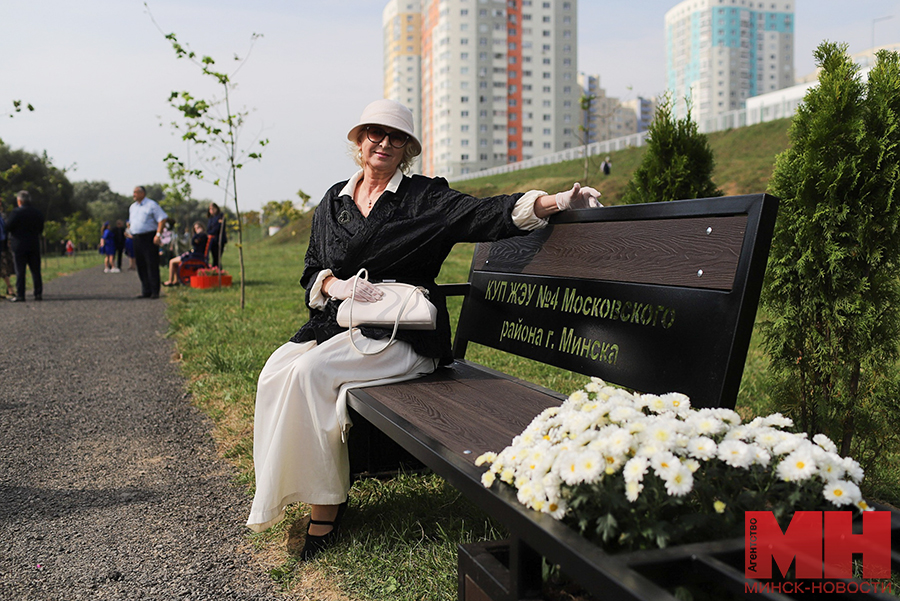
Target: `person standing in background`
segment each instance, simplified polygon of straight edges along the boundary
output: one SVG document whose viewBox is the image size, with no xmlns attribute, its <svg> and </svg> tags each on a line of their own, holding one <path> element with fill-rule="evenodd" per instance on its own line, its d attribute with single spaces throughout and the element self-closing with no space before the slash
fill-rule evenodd
<svg viewBox="0 0 900 601">
<path fill-rule="evenodd" d="M 113 228 L 113 234 L 115 250 L 115 272 L 121 271 L 122 257 L 126 244 L 125 229 L 125 225 L 122 220 L 117 220 L 116 223 L 115 228 Z"/>
<path fill-rule="evenodd" d="M 8 234 L 4 218 L 5 216 L 2 203 L 2 199 L 0 199 L 0 278 L 6 283 L 6 296 L 14 296 L 15 293 L 10 282 L 10 277 L 14 272 L 14 267 L 12 255 L 8 243 Z"/>
<path fill-rule="evenodd" d="M 115 250 L 114 233 L 109 221 L 105 221 L 103 225 L 99 247 L 100 247 L 100 253 L 104 255 L 104 273 L 115 273 L 120 271 L 115 268 L 114 261 Z"/>
<path fill-rule="evenodd" d="M 17 192 L 17 199 L 18 207 L 9 214 L 7 225 L 10 247 L 13 252 L 16 276 L 16 295 L 8 300 L 15 302 L 25 302 L 26 274 L 26 266 L 31 272 L 34 289 L 34 299 L 38 301 L 42 300 L 42 291 L 40 239 L 44 226 L 44 216 L 38 209 L 32 206 L 30 193 L 25 190 Z"/>
<path fill-rule="evenodd" d="M 134 201 L 129 208 L 129 220 L 134 249 L 135 260 L 142 291 L 138 298 L 159 298 L 161 283 L 159 269 L 159 251 L 160 237 L 168 216 L 156 201 L 146 197 L 146 189 L 142 186 L 137 186 L 132 193 Z"/>
<path fill-rule="evenodd" d="M 210 264 L 214 267 L 220 267 L 220 254 L 224 251 L 224 247 L 227 242 L 227 238 L 224 226 L 224 215 L 219 206 L 215 203 L 210 203 L 208 210 L 207 234 L 209 237 L 209 244 Z"/>
</svg>

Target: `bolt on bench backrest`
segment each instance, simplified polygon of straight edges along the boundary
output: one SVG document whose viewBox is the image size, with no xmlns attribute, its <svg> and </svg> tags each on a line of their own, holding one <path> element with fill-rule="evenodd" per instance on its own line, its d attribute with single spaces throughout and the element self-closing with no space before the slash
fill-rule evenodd
<svg viewBox="0 0 900 601">
<path fill-rule="evenodd" d="M 754 322 L 777 210 L 777 199 L 764 194 L 754 195 L 610 207 L 559 214 L 547 228 L 522 237 L 476 246 L 470 276 L 471 286 L 463 306 L 453 352 L 462 358 L 470 341 L 645 392 L 681 392 L 691 397 L 693 406 L 734 407 Z"/>
</svg>

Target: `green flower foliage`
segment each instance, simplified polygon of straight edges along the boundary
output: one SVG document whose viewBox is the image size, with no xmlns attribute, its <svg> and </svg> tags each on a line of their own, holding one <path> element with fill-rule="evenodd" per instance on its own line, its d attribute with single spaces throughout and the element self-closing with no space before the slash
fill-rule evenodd
<svg viewBox="0 0 900 601">
<path fill-rule="evenodd" d="M 667 94 L 661 101 L 649 129 L 648 147 L 641 164 L 635 172 L 623 195 L 623 202 L 630 204 L 685 199 L 716 197 L 722 195 L 711 179 L 715 164 L 713 153 L 706 136 L 698 132 L 697 124 L 692 120 L 689 106 L 687 116 L 683 119 L 674 119 L 672 115 L 673 101 Z"/>
<path fill-rule="evenodd" d="M 837 442 L 843 456 L 852 452 L 863 465 L 877 466 L 876 459 L 896 444 L 900 413 L 897 408 L 897 362 L 900 337 L 900 237 L 897 187 L 900 180 L 900 55 L 882 51 L 865 84 L 847 52 L 847 45 L 823 42 L 814 54 L 821 69 L 818 86 L 810 89 L 789 130 L 792 147 L 778 157 L 769 190 L 781 200 L 762 303 L 769 320 L 764 325 L 765 344 L 772 361 L 774 393 L 807 433 L 824 432 Z"/>
</svg>

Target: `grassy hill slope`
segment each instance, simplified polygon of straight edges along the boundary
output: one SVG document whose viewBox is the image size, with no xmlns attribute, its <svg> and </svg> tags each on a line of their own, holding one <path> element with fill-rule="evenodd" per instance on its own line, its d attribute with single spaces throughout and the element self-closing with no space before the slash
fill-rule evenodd
<svg viewBox="0 0 900 601">
<path fill-rule="evenodd" d="M 631 148 L 609 154 L 613 167 L 611 175 L 604 177 L 598 169 L 603 156 L 591 157 L 592 163 L 587 181 L 584 177 L 584 160 L 579 159 L 493 176 L 452 183 L 453 188 L 478 196 L 483 196 L 535 189 L 541 189 L 553 192 L 568 188 L 575 181 L 598 188 L 603 194 L 602 202 L 607 205 L 617 204 L 634 171 L 640 164 L 646 147 Z M 789 118 L 747 127 L 708 134 L 717 164 L 713 179 L 725 195 L 765 192 L 772 173 L 776 155 L 787 149 L 789 145 L 788 134 Z"/>
</svg>

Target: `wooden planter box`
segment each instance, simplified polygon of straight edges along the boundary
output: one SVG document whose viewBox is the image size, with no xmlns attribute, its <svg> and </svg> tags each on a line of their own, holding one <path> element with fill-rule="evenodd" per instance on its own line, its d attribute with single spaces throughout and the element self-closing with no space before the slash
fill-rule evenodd
<svg viewBox="0 0 900 601">
<path fill-rule="evenodd" d="M 217 276 L 195 275 L 190 277 L 190 284 L 192 288 L 215 288 L 219 287 L 221 279 L 221 287 L 230 287 L 232 284 L 232 276 L 226 274 L 221 276 Z"/>
</svg>

